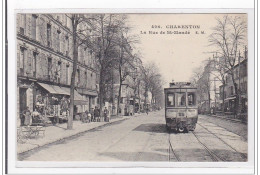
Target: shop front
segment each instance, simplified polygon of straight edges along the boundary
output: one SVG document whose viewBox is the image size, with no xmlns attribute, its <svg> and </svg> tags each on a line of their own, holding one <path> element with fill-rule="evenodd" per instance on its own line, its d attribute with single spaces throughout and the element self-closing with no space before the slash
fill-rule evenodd
<svg viewBox="0 0 260 175">
<path fill-rule="evenodd" d="M 40 113 L 50 120 L 53 123 L 57 123 L 66 122 L 69 115 L 70 93 L 70 88 L 66 87 L 62 87 L 54 85 L 51 85 L 43 83 L 36 83 L 40 86 L 39 87 L 36 92 L 36 96 L 37 102 L 36 102 L 38 110 L 40 111 Z M 80 113 L 84 112 L 85 108 L 88 104 L 87 99 L 86 99 L 75 90 L 74 91 L 74 116 Z"/>
<path fill-rule="evenodd" d="M 84 101 L 84 106 L 82 107 L 84 107 L 82 111 L 87 111 L 85 110 L 89 111 L 93 108 L 94 109 L 97 104 L 96 100 L 98 95 L 96 91 L 94 90 L 81 89 L 77 89 L 78 94 L 82 97 L 82 100 L 80 101 Z"/>
<path fill-rule="evenodd" d="M 35 85 L 33 81 L 27 80 L 18 80 L 17 87 L 17 126 L 19 126 L 23 123 L 21 123 L 21 119 L 23 118 L 23 111 L 25 111 L 27 107 L 28 107 L 30 111 L 33 111 L 34 109 L 34 105 L 33 101 L 34 97 L 34 85 Z"/>
<path fill-rule="evenodd" d="M 231 115 L 234 114 L 235 106 L 235 102 L 236 98 L 234 95 L 233 97 L 229 97 L 224 100 L 224 108 L 225 114 Z"/>
</svg>

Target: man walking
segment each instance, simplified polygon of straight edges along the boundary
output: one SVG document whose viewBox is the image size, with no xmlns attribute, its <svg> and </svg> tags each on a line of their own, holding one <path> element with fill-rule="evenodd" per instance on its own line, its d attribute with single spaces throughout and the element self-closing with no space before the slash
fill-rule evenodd
<svg viewBox="0 0 260 175">
<path fill-rule="evenodd" d="M 97 107 L 96 105 L 94 112 L 94 115 L 95 121 L 100 122 L 100 112 L 98 108 Z"/>
<path fill-rule="evenodd" d="M 105 122 L 109 122 L 109 110 L 108 112 L 107 107 L 105 107 L 104 112 L 104 118 Z"/>
</svg>

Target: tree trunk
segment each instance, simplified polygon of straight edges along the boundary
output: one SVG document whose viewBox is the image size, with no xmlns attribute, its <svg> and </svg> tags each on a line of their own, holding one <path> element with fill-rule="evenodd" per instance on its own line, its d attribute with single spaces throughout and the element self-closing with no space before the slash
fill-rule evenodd
<svg viewBox="0 0 260 175">
<path fill-rule="evenodd" d="M 122 81 L 122 76 L 121 67 L 119 64 L 119 87 L 118 96 L 117 111 L 117 116 L 119 112 L 120 103 L 121 95 Z M 121 112 L 122 114 L 122 109 Z"/>
<path fill-rule="evenodd" d="M 146 109 L 147 106 L 147 100 L 148 92 L 148 88 L 146 84 L 145 87 L 145 102 L 144 103 Z"/>
<path fill-rule="evenodd" d="M 210 109 L 211 105 L 210 92 L 210 90 L 208 90 L 208 95 L 209 107 L 209 112 L 211 115 L 211 107 Z"/>
<path fill-rule="evenodd" d="M 223 83 L 222 96 L 223 97 L 222 100 L 222 111 L 224 115 L 225 111 L 225 104 L 224 106 L 225 98 L 224 100 L 225 96 L 224 97 L 225 93 L 225 83 Z"/>
<path fill-rule="evenodd" d="M 120 102 L 121 96 L 122 80 L 122 70 L 123 56 L 123 52 L 122 45 L 120 45 L 119 60 L 120 58 L 119 63 L 119 68 L 118 66 L 119 70 L 118 69 L 119 73 L 119 87 L 118 96 L 117 111 L 117 116 L 119 112 Z M 120 39 L 122 39 L 121 41 L 122 43 L 123 38 Z M 121 108 L 121 112 L 122 114 L 122 110 Z"/>
<path fill-rule="evenodd" d="M 77 69 L 78 57 L 78 50 L 77 35 L 76 30 L 77 32 L 77 22 L 75 21 L 75 17 L 72 18 L 73 36 L 73 69 L 71 79 L 70 96 L 70 110 L 67 125 L 67 129 L 72 129 L 73 127 L 73 123 L 74 105 L 74 97 L 75 81 L 75 77 Z"/>
<path fill-rule="evenodd" d="M 233 70 L 231 74 L 233 85 L 234 85 L 235 93 L 235 98 L 236 96 L 235 100 L 234 113 L 235 117 L 237 114 L 238 112 L 239 114 L 239 96 L 237 83 L 235 82 Z"/>
<path fill-rule="evenodd" d="M 100 70 L 100 74 L 99 89 L 99 103 L 100 115 L 102 115 L 102 111 L 104 99 L 104 87 L 105 89 L 104 84 L 104 77 L 103 73 L 104 75 L 104 70 L 103 70 L 104 68 L 102 64 Z"/>
</svg>

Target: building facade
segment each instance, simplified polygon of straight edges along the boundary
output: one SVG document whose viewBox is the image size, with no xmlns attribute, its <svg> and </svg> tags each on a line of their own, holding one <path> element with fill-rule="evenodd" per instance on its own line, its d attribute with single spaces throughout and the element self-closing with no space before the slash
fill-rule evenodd
<svg viewBox="0 0 260 175">
<path fill-rule="evenodd" d="M 214 113 L 217 108 L 218 108 L 220 104 L 219 89 L 221 82 L 217 77 L 218 77 L 218 73 L 215 69 L 215 65 L 216 67 L 214 60 L 208 60 L 206 64 L 199 80 L 198 81 L 198 94 L 199 109 L 201 113 L 208 113 L 213 112 L 210 110 L 214 110 Z"/>
<path fill-rule="evenodd" d="M 72 57 L 72 28 L 70 19 L 64 14 L 17 14 L 17 99 L 17 115 L 19 116 L 26 107 L 29 107 L 30 111 L 35 111 L 37 107 L 42 106 L 42 112 L 46 115 L 59 115 L 64 112 L 69 103 L 70 89 L 72 69 L 73 62 Z M 96 86 L 97 73 L 95 69 L 94 59 L 94 54 L 86 46 L 82 45 L 78 48 L 79 54 L 76 76 L 75 103 L 76 114 L 77 113 L 85 111 L 96 105 L 96 99 L 97 95 Z"/>
<path fill-rule="evenodd" d="M 246 115 L 248 108 L 248 104 L 247 86 L 248 82 L 247 71 L 247 57 L 243 57 L 245 58 L 241 58 L 242 61 L 234 66 L 234 78 L 237 85 L 240 96 L 241 113 L 245 113 Z M 227 74 L 226 77 L 226 84 L 225 86 L 221 85 L 220 87 L 221 91 L 220 89 L 221 93 L 224 87 L 224 95 L 220 94 L 221 102 L 224 98 L 224 104 L 220 104 L 223 105 L 224 105 L 224 112 L 227 114 L 234 114 L 235 110 L 235 104 L 236 100 L 238 100 L 235 94 L 235 88 L 233 83 L 232 78 L 230 74 Z"/>
</svg>

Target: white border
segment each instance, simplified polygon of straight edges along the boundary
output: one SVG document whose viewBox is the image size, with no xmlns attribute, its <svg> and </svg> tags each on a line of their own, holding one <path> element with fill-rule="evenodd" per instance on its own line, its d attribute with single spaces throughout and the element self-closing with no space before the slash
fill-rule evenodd
<svg viewBox="0 0 260 175">
<path fill-rule="evenodd" d="M 118 12 L 119 13 L 248 13 L 248 22 L 249 26 L 248 31 L 249 35 L 248 46 L 249 53 L 248 66 L 250 68 L 248 73 L 249 81 L 248 79 L 249 85 L 248 93 L 249 99 L 249 135 L 248 139 L 249 143 L 249 161 L 245 163 L 187 163 L 177 163 L 173 165 L 172 163 L 153 162 L 145 163 L 138 162 L 117 163 L 105 162 L 101 163 L 73 162 L 17 162 L 17 165 L 25 166 L 29 163 L 30 167 L 34 167 L 40 164 L 43 166 L 62 167 L 78 167 L 78 168 L 18 168 L 14 167 L 16 154 L 15 149 L 16 142 L 15 137 L 15 127 L 12 121 L 16 121 L 16 113 L 13 109 L 14 104 L 16 104 L 15 98 L 16 90 L 16 74 L 14 73 L 16 62 L 15 60 L 16 56 L 16 47 L 15 40 L 16 42 L 15 21 L 15 13 L 22 10 L 15 11 L 13 9 L 8 11 L 8 32 L 9 46 L 8 50 L 9 62 L 8 71 L 9 111 L 9 117 L 8 136 L 9 140 L 8 155 L 9 160 L 8 167 L 9 173 L 13 173 L 18 174 L 22 173 L 27 174 L 34 174 L 38 172 L 46 174 L 53 173 L 71 174 L 72 173 L 83 174 L 87 172 L 90 173 L 96 173 L 101 174 L 106 173 L 153 173 L 157 174 L 166 173 L 173 173 L 177 174 L 196 173 L 200 174 L 209 172 L 223 174 L 249 174 L 253 173 L 253 169 L 254 164 L 253 160 L 254 152 L 254 144 L 253 140 L 254 128 L 253 114 L 254 108 L 253 104 L 254 90 L 254 58 L 254 48 L 253 44 L 254 40 L 254 15 L 252 9 L 86 9 L 75 9 L 71 10 L 59 9 L 37 10 L 38 13 L 64 12 L 101 13 L 107 13 L 109 12 L 114 13 Z M 25 2 L 22 9 L 28 8 L 22 12 L 37 12 L 34 10 L 29 10 L 33 6 L 27 3 L 29 0 L 21 2 Z M 100 165 L 103 167 L 123 167 L 121 168 L 79 168 L 89 166 L 92 167 L 100 167 Z M 207 167 L 209 168 L 167 168 L 164 167 Z M 41 7 L 46 7 L 46 1 L 43 1 Z M 21 4 L 17 3 L 15 7 L 21 9 Z M 211 168 L 209 167 L 227 167 L 229 168 Z M 127 167 L 139 167 L 137 168 L 125 168 Z M 247 7 L 249 6 L 244 4 L 243 7 Z M 160 168 L 154 168 L 156 167 L 162 167 Z"/>
</svg>

